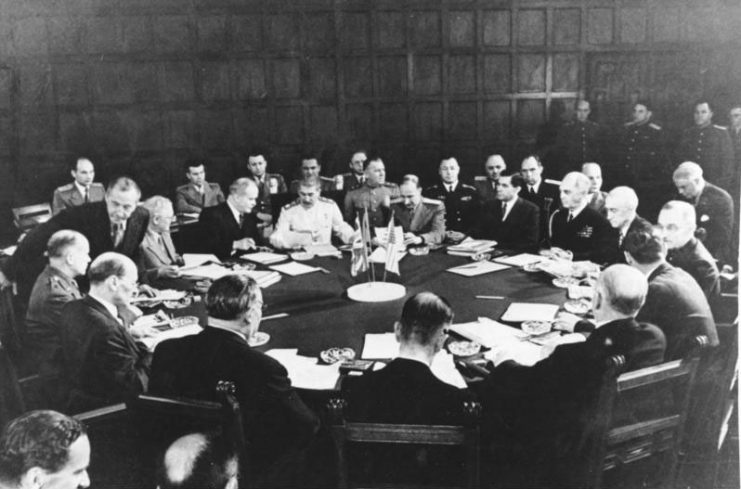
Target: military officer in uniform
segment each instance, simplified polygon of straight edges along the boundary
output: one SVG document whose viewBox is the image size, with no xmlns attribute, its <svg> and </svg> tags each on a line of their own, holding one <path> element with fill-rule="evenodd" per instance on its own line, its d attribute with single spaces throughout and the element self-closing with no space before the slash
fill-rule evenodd
<svg viewBox="0 0 741 489">
<path fill-rule="evenodd" d="M 364 167 L 367 160 L 367 153 L 363 150 L 359 150 L 354 152 L 349 163 L 350 172 L 342 174 L 341 176 L 343 180 L 343 189 L 347 192 L 360 188 L 365 183 L 365 176 Z"/>
<path fill-rule="evenodd" d="M 457 160 L 453 157 L 444 157 L 439 166 L 440 183 L 424 189 L 423 195 L 429 198 L 442 201 L 445 205 L 446 219 L 446 239 L 451 242 L 458 242 L 471 232 L 478 216 L 479 208 L 479 198 L 476 189 L 472 186 L 461 183 L 458 179 L 460 170 Z"/>
<path fill-rule="evenodd" d="M 648 101 L 639 101 L 633 105 L 633 120 L 624 125 L 620 143 L 618 163 L 608 176 L 617 185 L 628 186 L 632 188 L 645 189 L 665 184 L 671 172 L 666 152 L 666 145 L 662 128 L 652 121 L 652 113 Z"/>
<path fill-rule="evenodd" d="M 205 162 L 201 159 L 190 159 L 185 162 L 184 167 L 189 183 L 176 188 L 175 212 L 178 214 L 194 214 L 199 215 L 203 208 L 215 206 L 224 202 L 225 199 L 219 184 L 206 182 Z"/>
<path fill-rule="evenodd" d="M 593 161 L 603 161 L 601 147 L 604 142 L 604 128 L 598 123 L 588 120 L 591 111 L 589 100 L 579 100 L 576 104 L 576 120 L 571 121 L 564 124 L 558 134 L 555 149 L 558 160 L 559 175 L 572 171 L 578 171 L 583 163 Z"/>
<path fill-rule="evenodd" d="M 273 211 L 271 199 L 271 195 L 279 194 L 283 194 L 287 192 L 287 187 L 283 176 L 278 173 L 266 173 L 267 163 L 266 157 L 267 151 L 260 148 L 254 148 L 249 152 L 247 165 L 248 173 L 247 177 L 254 181 L 258 188 L 258 198 L 256 208 L 257 215 L 261 222 L 262 227 L 269 226 L 273 221 Z"/>
<path fill-rule="evenodd" d="M 741 183 L 741 104 L 737 104 L 730 109 L 729 116 L 731 123 L 729 129 L 733 145 L 734 161 L 732 180 L 729 190 L 735 202 L 739 202 L 739 195 Z M 738 235 L 737 231 L 734 236 Z"/>
<path fill-rule="evenodd" d="M 594 162 L 587 162 L 582 165 L 581 172 L 590 179 L 590 187 L 588 193 L 588 206 L 597 211 L 605 214 L 605 200 L 607 193 L 601 190 L 601 188 L 603 181 L 601 168 L 599 164 Z"/>
<path fill-rule="evenodd" d="M 355 233 L 352 227 L 343 220 L 340 210 L 334 201 L 320 196 L 320 187 L 319 182 L 315 179 L 302 181 L 299 186 L 299 198 L 294 202 L 283 207 L 274 232 L 270 237 L 270 242 L 274 247 L 282 249 L 292 249 L 310 245 L 330 244 L 333 233 L 344 243 L 350 243 Z"/>
<path fill-rule="evenodd" d="M 699 101 L 695 106 L 694 117 L 695 125 L 685 130 L 679 146 L 678 161 L 691 161 L 700 165 L 707 180 L 721 184 L 727 188 L 731 182 L 734 162 L 732 143 L 728 130 L 724 127 L 712 124 L 713 111 L 708 101 Z"/>
<path fill-rule="evenodd" d="M 391 209 L 394 214 L 396 224 L 401 225 L 404 231 L 404 244 L 408 246 L 415 246 L 427 244 L 432 245 L 437 245 L 442 243 L 445 237 L 445 206 L 441 201 L 422 197 L 421 189 L 417 183 L 410 179 L 401 185 L 400 190 L 401 198 L 395 202 L 391 204 Z"/>
<path fill-rule="evenodd" d="M 338 187 L 338 182 L 342 176 L 338 175 L 335 179 L 324 177 L 320 175 L 321 167 L 317 156 L 313 154 L 306 154 L 302 157 L 300 169 L 302 178 L 291 181 L 289 192 L 297 195 L 301 181 L 306 180 L 316 180 L 320 182 L 322 192 L 326 192 L 336 190 L 341 190 Z"/>
<path fill-rule="evenodd" d="M 387 212 L 392 199 L 396 199 L 400 194 L 398 185 L 386 182 L 385 166 L 381 157 L 372 157 L 366 162 L 365 175 L 366 179 L 363 186 L 346 194 L 344 202 L 344 219 L 351 224 L 355 223 L 356 218 L 362 218 L 366 208 L 368 212 L 370 229 L 377 227 L 384 227 L 388 225 L 387 218 Z"/>
<path fill-rule="evenodd" d="M 25 338 L 26 348 L 42 374 L 59 374 L 62 360 L 60 355 L 61 341 L 58 328 L 62 309 L 66 303 L 82 297 L 74 277 L 84 275 L 90 261 L 88 240 L 79 232 L 68 230 L 60 230 L 51 235 L 47 245 L 48 264 L 37 278 L 32 290 L 26 316 L 26 333 Z"/>
<path fill-rule="evenodd" d="M 88 203 L 102 201 L 105 195 L 105 187 L 100 183 L 94 182 L 95 171 L 93 163 L 87 157 L 79 157 L 73 163 L 71 170 L 71 174 L 74 179 L 72 183 L 57 188 L 54 192 L 52 202 L 52 209 L 54 216 L 62 210 L 71 207 L 77 206 Z"/>
<path fill-rule="evenodd" d="M 498 154 L 492 154 L 487 159 L 485 163 L 485 176 L 475 176 L 474 185 L 479 195 L 479 199 L 482 204 L 487 202 L 496 200 L 496 184 L 499 177 L 507 167 L 505 162 L 502 156 Z"/>
</svg>

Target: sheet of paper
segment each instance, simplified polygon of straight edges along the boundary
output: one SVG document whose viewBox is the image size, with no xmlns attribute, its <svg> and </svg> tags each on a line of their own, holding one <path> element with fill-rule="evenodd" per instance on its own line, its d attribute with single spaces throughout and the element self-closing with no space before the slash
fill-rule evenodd
<svg viewBox="0 0 741 489">
<path fill-rule="evenodd" d="M 520 341 L 506 344 L 502 347 L 506 352 L 506 357 L 513 360 L 518 363 L 525 366 L 532 366 L 550 354 L 553 349 L 548 349 L 527 341 Z M 501 354 L 501 349 L 493 349 L 485 352 L 484 357 L 494 362 L 495 355 Z"/>
<path fill-rule="evenodd" d="M 379 243 L 386 244 L 388 241 L 388 227 L 375 227 L 375 236 Z M 403 234 L 404 234 L 402 226 L 394 226 L 394 232 L 398 240 L 401 242 L 403 241 Z"/>
<path fill-rule="evenodd" d="M 202 329 L 200 325 L 196 324 L 192 324 L 190 325 L 164 331 L 152 337 L 139 340 L 147 347 L 149 351 L 153 351 L 159 343 L 167 339 L 178 338 L 199 333 Z"/>
<path fill-rule="evenodd" d="M 508 265 L 487 261 L 481 261 L 455 267 L 448 269 L 447 271 L 461 275 L 471 277 L 510 268 Z"/>
<path fill-rule="evenodd" d="M 218 264 L 209 264 L 185 269 L 181 269 L 181 274 L 185 276 L 201 278 L 215 280 L 229 274 L 234 273 L 230 269 Z"/>
<path fill-rule="evenodd" d="M 493 240 L 475 239 L 468 237 L 456 245 L 448 246 L 448 251 L 454 251 L 474 253 L 490 249 L 496 246 L 497 242 Z"/>
<path fill-rule="evenodd" d="M 305 251 L 316 256 L 321 257 L 332 256 L 336 256 L 341 254 L 340 250 L 334 246 L 330 244 L 319 244 L 315 245 L 310 245 L 304 246 Z"/>
<path fill-rule="evenodd" d="M 537 321 L 552 321 L 560 307 L 558 305 L 538 303 L 511 303 L 500 319 L 507 322 L 521 322 L 530 320 Z"/>
<path fill-rule="evenodd" d="M 378 247 L 370 255 L 369 259 L 372 263 L 376 263 L 385 264 L 386 262 L 386 249 L 382 247 Z M 397 261 L 400 262 L 403 257 L 406 256 L 407 252 L 402 252 L 397 254 Z"/>
<path fill-rule="evenodd" d="M 440 350 L 433 359 L 431 370 L 436 377 L 441 380 L 460 389 L 464 389 L 468 386 L 462 376 L 455 366 L 454 357 L 445 350 Z"/>
<path fill-rule="evenodd" d="M 220 261 L 215 255 L 211 254 L 206 254 L 186 253 L 182 255 L 184 263 L 184 268 L 196 267 L 210 261 L 211 262 L 220 263 Z"/>
<path fill-rule="evenodd" d="M 398 355 L 399 345 L 396 340 L 394 333 L 383 333 L 379 334 L 366 334 L 365 337 L 363 351 L 361 357 L 363 359 L 390 359 L 394 358 Z"/>
<path fill-rule="evenodd" d="M 12 245 L 5 248 L 1 249 L 0 248 L 0 253 L 4 254 L 8 256 L 12 256 L 15 252 L 17 248 L 17 245 Z"/>
<path fill-rule="evenodd" d="M 449 329 L 454 332 L 485 347 L 490 348 L 507 343 L 517 342 L 521 342 L 527 335 L 519 329 L 509 326 L 487 318 L 479 318 L 479 320 L 474 322 L 455 324 L 451 325 Z"/>
<path fill-rule="evenodd" d="M 304 274 L 314 272 L 319 270 L 319 268 L 292 261 L 284 264 L 274 265 L 269 267 L 274 270 L 290 276 L 295 276 Z"/>
<path fill-rule="evenodd" d="M 505 256 L 499 257 L 495 259 L 497 262 L 502 263 L 516 267 L 522 267 L 528 264 L 543 261 L 545 258 L 539 255 L 527 253 L 517 254 L 519 255 L 509 256 Z"/>
<path fill-rule="evenodd" d="M 160 290 L 156 289 L 155 288 L 156 296 L 152 297 L 145 296 L 145 295 L 133 298 L 131 301 L 132 303 L 144 301 L 163 300 L 168 300 L 166 301 L 175 300 L 180 300 L 188 294 L 184 291 L 180 291 L 172 289 L 164 289 Z"/>
<path fill-rule="evenodd" d="M 340 376 L 339 371 L 339 362 L 332 365 L 326 365 L 318 364 L 316 358 L 303 356 L 297 354 L 298 349 L 272 349 L 265 353 L 280 362 L 286 369 L 289 377 L 294 387 L 306 389 L 321 390 L 331 390 L 335 388 Z"/>
<path fill-rule="evenodd" d="M 252 253 L 241 256 L 241 260 L 242 259 L 258 263 L 265 265 L 276 263 L 287 260 L 288 256 L 284 254 L 280 254 L 269 252 L 255 252 L 257 253 Z"/>
</svg>

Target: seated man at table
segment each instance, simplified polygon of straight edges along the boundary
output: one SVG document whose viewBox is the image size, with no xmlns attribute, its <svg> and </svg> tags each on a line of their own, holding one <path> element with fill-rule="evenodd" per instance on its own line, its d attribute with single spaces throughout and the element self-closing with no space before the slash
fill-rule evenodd
<svg viewBox="0 0 741 489">
<path fill-rule="evenodd" d="M 183 264 L 182 258 L 176 251 L 170 235 L 170 227 L 175 218 L 172 204 L 169 199 L 161 196 L 152 196 L 141 205 L 149 212 L 150 218 L 147 230 L 140 246 L 140 256 L 143 272 L 152 280 L 177 277 L 177 267 Z"/>
<path fill-rule="evenodd" d="M 404 244 L 408 246 L 429 245 L 436 245 L 441 244 L 445 237 L 445 208 L 442 202 L 422 197 L 421 190 L 417 182 L 410 179 L 400 186 L 401 200 L 391 204 L 391 209 L 394 214 L 396 223 L 402 226 L 404 233 Z"/>
<path fill-rule="evenodd" d="M 564 178 L 560 186 L 560 199 L 563 207 L 553 213 L 550 219 L 550 242 L 551 246 L 572 252 L 574 260 L 589 260 L 599 264 L 610 259 L 615 232 L 602 214 L 588 206 L 588 190 L 591 184 L 588 178 L 580 172 L 570 172 Z"/>
<path fill-rule="evenodd" d="M 222 260 L 229 258 L 234 254 L 240 254 L 247 250 L 254 249 L 261 241 L 258 226 L 259 219 L 252 211 L 256 206 L 258 191 L 256 184 L 248 178 L 238 178 L 230 187 L 230 191 L 226 201 L 216 206 L 204 209 L 199 218 L 199 224 L 204 253 L 212 253 Z"/>
<path fill-rule="evenodd" d="M 539 487 L 574 487 L 572 477 L 577 473 L 580 454 L 575 453 L 591 404 L 598 394 L 602 372 L 609 356 L 624 355 L 628 371 L 663 363 L 666 341 L 661 331 L 654 325 L 636 322 L 636 316 L 645 300 L 648 288 L 646 278 L 639 272 L 622 263 L 606 268 L 600 275 L 593 296 L 594 329 L 584 342 L 557 345 L 549 356 L 529 368 L 516 362 L 515 350 L 503 346 L 493 349 L 490 354 L 495 367 L 480 389 L 484 415 L 484 423 L 488 423 L 487 436 L 494 443 L 492 457 L 502 469 L 502 486 Z"/>
<path fill-rule="evenodd" d="M 90 480 L 87 472 L 90 461 L 91 446 L 84 425 L 79 421 L 61 413 L 49 410 L 37 410 L 28 412 L 11 421 L 4 429 L 0 441 L 0 487 L 7 489 L 55 488 L 60 489 L 70 488 L 81 489 L 90 487 Z"/>
<path fill-rule="evenodd" d="M 423 190 L 423 196 L 441 201 L 445 204 L 446 240 L 453 243 L 461 242 L 473 229 L 480 209 L 479 196 L 475 188 L 459 181 L 460 168 L 456 158 L 452 156 L 444 156 L 439 165 L 440 182 Z"/>
<path fill-rule="evenodd" d="M 549 234 L 548 229 L 549 219 L 551 215 L 558 206 L 558 189 L 555 185 L 545 182 L 543 178 L 544 167 L 539 156 L 535 154 L 532 154 L 527 156 L 521 161 L 520 172 L 525 182 L 525 186 L 518 196 L 535 204 L 539 207 L 540 215 L 540 235 L 543 240 L 547 239 Z"/>
<path fill-rule="evenodd" d="M 619 186 L 611 190 L 607 195 L 605 199 L 605 210 L 607 219 L 613 229 L 617 230 L 618 235 L 613 243 L 613 256 L 610 257 L 609 261 L 615 263 L 624 263 L 625 259 L 622 248 L 622 244 L 625 237 L 629 232 L 642 229 L 647 230 L 651 229 L 651 223 L 639 216 L 636 211 L 638 207 L 639 201 L 635 191 L 629 187 L 623 186 Z"/>
<path fill-rule="evenodd" d="M 518 172 L 510 175 L 500 175 L 496 185 L 496 200 L 484 203 L 478 225 L 473 234 L 476 238 L 495 240 L 500 248 L 520 252 L 532 252 L 537 251 L 539 240 L 540 222 L 538 206 L 519 197 L 520 192 L 524 186 L 524 180 Z"/>
<path fill-rule="evenodd" d="M 666 361 L 680 358 L 686 354 L 693 338 L 698 335 L 706 335 L 710 346 L 718 346 L 718 336 L 714 319 L 707 300 L 697 282 L 687 272 L 666 263 L 666 247 L 659 231 L 634 231 L 627 235 L 623 243 L 627 263 L 641 272 L 647 277 L 649 286 L 645 304 L 641 309 L 637 317 L 641 321 L 649 322 L 660 327 L 667 339 Z"/>
<path fill-rule="evenodd" d="M 318 419 L 303 402 L 291 385 L 286 369 L 277 361 L 261 352 L 251 348 L 249 341 L 258 330 L 262 316 L 263 301 L 260 289 L 253 279 L 242 275 L 229 275 L 214 281 L 205 298 L 208 321 L 206 327 L 197 335 L 163 341 L 156 348 L 153 361 L 150 391 L 155 394 L 183 396 L 197 399 L 216 400 L 215 386 L 219 380 L 233 381 L 236 386 L 236 396 L 241 405 L 246 439 L 250 442 L 249 464 L 270 479 L 281 473 L 287 476 L 300 449 L 311 440 L 318 427 Z"/>
<path fill-rule="evenodd" d="M 70 386 L 68 411 L 75 413 L 117 403 L 131 398 L 147 390 L 151 356 L 145 347 L 136 341 L 122 319 L 119 310 L 128 307 L 136 287 L 138 269 L 132 260 L 117 253 L 107 252 L 94 259 L 88 271 L 90 291 L 84 298 L 67 303 L 63 308 L 60 322 L 65 368 L 65 382 Z"/>
<path fill-rule="evenodd" d="M 103 184 L 93 181 L 95 176 L 95 171 L 93 163 L 86 157 L 78 157 L 72 162 L 71 173 L 73 178 L 73 182 L 55 189 L 52 201 L 52 209 L 54 216 L 65 209 L 93 202 L 98 202 L 104 200 L 105 190 Z"/>
<path fill-rule="evenodd" d="M 26 314 L 26 330 L 25 345 L 41 375 L 57 375 L 61 373 L 61 340 L 59 325 L 62 308 L 67 303 L 82 297 L 75 278 L 85 274 L 90 261 L 88 240 L 77 231 L 63 230 L 53 234 L 49 240 L 47 247 L 48 265 L 38 277 L 34 285 Z"/>
<path fill-rule="evenodd" d="M 186 161 L 184 165 L 185 175 L 190 183 L 177 187 L 175 209 L 178 214 L 200 214 L 203 208 L 215 206 L 224 202 L 224 196 L 218 183 L 210 183 L 206 181 L 206 161 L 203 159 L 197 159 L 193 158 Z"/>
<path fill-rule="evenodd" d="M 349 243 L 355 233 L 352 227 L 344 221 L 341 213 L 335 201 L 320 196 L 321 191 L 319 180 L 313 179 L 301 181 L 298 190 L 298 199 L 292 203 L 283 207 L 274 232 L 270 237 L 270 243 L 275 247 L 281 249 L 293 249 L 305 246 L 331 244 L 332 235 L 336 236 L 344 243 Z"/>
<path fill-rule="evenodd" d="M 400 320 L 394 324 L 395 337 L 400 344 L 398 357 L 381 370 L 368 372 L 360 377 L 348 377 L 343 380 L 342 387 L 343 397 L 347 403 L 346 419 L 353 421 L 383 423 L 435 425 L 460 425 L 464 419 L 464 403 L 471 399 L 469 392 L 447 384 L 436 377 L 430 369 L 434 356 L 441 350 L 446 336 L 443 330 L 452 323 L 453 310 L 445 299 L 431 292 L 422 292 L 413 296 L 404 303 Z M 435 463 L 443 463 L 431 454 L 426 473 L 421 462 L 415 468 L 415 452 L 395 451 L 386 449 L 373 452 L 373 460 L 378 468 L 377 475 L 385 472 L 403 476 L 412 474 L 433 480 L 439 476 L 442 468 Z M 414 478 L 415 483 L 425 482 Z M 450 461 L 444 466 L 450 469 Z"/>
<path fill-rule="evenodd" d="M 658 225 L 662 230 L 664 241 L 668 249 L 667 261 L 671 264 L 682 269 L 691 275 L 701 287 L 711 306 L 720 296 L 721 292 L 720 275 L 715 261 L 702 242 L 695 237 L 696 223 L 695 208 L 687 202 L 675 201 L 670 201 L 663 206 L 658 217 Z"/>
<path fill-rule="evenodd" d="M 237 489 L 239 474 L 239 460 L 233 444 L 223 434 L 205 433 L 191 433 L 177 439 L 167 449 L 161 461 L 161 466 L 158 472 L 158 489 L 201 489 L 205 488 L 220 489 Z"/>
<path fill-rule="evenodd" d="M 475 176 L 474 185 L 478 193 L 480 202 L 485 203 L 496 199 L 496 184 L 499 178 L 507 167 L 503 157 L 499 154 L 491 154 L 486 160 L 484 167 L 486 176 Z"/>
</svg>

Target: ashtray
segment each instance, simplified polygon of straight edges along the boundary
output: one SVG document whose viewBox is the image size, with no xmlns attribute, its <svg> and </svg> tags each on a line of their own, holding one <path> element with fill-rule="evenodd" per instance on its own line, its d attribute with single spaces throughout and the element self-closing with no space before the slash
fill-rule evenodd
<svg viewBox="0 0 741 489">
<path fill-rule="evenodd" d="M 591 301 L 584 299 L 573 299 L 565 302 L 563 306 L 566 311 L 574 314 L 581 315 L 585 314 L 589 312 L 591 308 Z"/>
<path fill-rule="evenodd" d="M 453 341 L 447 344 L 447 348 L 450 353 L 456 356 L 467 357 L 473 355 L 477 353 L 481 350 L 481 345 L 475 342 L 462 340 L 463 341 Z"/>
<path fill-rule="evenodd" d="M 532 262 L 524 265 L 522 268 L 525 272 L 531 273 L 540 272 L 541 270 L 538 266 L 539 262 Z"/>
<path fill-rule="evenodd" d="M 552 284 L 557 287 L 562 288 L 568 288 L 573 285 L 579 285 L 579 280 L 572 277 L 559 277 L 552 280 Z"/>
<path fill-rule="evenodd" d="M 298 261 L 307 261 L 312 259 L 315 258 L 315 255 L 311 253 L 307 252 L 294 252 L 289 255 L 293 260 Z"/>
<path fill-rule="evenodd" d="M 478 253 L 473 255 L 471 258 L 474 261 L 489 261 L 492 257 L 491 253 L 488 253 L 484 252 L 482 253 Z"/>
<path fill-rule="evenodd" d="M 521 326 L 522 331 L 529 335 L 541 335 L 546 333 L 551 330 L 551 322 L 547 321 L 540 321 L 530 320 L 528 321 L 524 321 Z"/>
<path fill-rule="evenodd" d="M 186 296 L 181 299 L 177 300 L 173 300 L 163 301 L 162 303 L 166 308 L 171 309 L 179 309 L 187 307 L 192 304 L 192 296 Z"/>
<path fill-rule="evenodd" d="M 186 326 L 193 324 L 198 324 L 199 322 L 198 317 L 194 316 L 183 316 L 174 318 L 170 322 L 171 328 L 178 328 Z"/>
<path fill-rule="evenodd" d="M 428 255 L 430 251 L 430 250 L 429 246 L 424 245 L 422 246 L 413 246 L 408 248 L 409 253 L 413 255 L 418 256 Z"/>
<path fill-rule="evenodd" d="M 258 331 L 248 339 L 249 346 L 254 347 L 261 346 L 267 343 L 270 339 L 270 335 L 264 332 Z"/>
<path fill-rule="evenodd" d="M 324 363 L 329 364 L 333 364 L 339 361 L 353 360 L 355 357 L 355 351 L 351 348 L 344 347 L 346 348 L 333 347 L 323 351 L 320 354 L 320 358 Z"/>
</svg>

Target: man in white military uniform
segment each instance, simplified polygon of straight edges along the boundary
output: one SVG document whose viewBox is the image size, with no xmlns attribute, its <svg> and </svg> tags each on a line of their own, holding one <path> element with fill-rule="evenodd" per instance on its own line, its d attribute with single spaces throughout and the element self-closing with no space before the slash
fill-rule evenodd
<svg viewBox="0 0 741 489">
<path fill-rule="evenodd" d="M 316 179 L 301 181 L 298 187 L 299 199 L 283 207 L 275 231 L 270 237 L 270 242 L 274 247 L 284 249 L 291 249 L 309 245 L 330 244 L 332 235 L 336 235 L 345 243 L 349 243 L 352 239 L 355 232 L 351 226 L 343 221 L 342 215 L 336 203 L 332 200 L 320 196 L 320 182 Z"/>
</svg>

